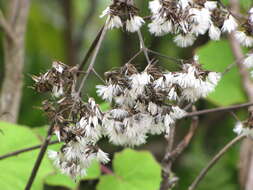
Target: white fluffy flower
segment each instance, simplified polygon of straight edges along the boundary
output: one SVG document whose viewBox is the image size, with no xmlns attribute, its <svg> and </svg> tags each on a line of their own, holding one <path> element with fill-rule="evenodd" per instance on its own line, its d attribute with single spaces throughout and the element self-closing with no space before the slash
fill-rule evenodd
<svg viewBox="0 0 253 190">
<path fill-rule="evenodd" d="M 123 27 L 123 24 L 120 17 L 116 15 L 111 15 L 110 12 L 110 10 L 111 12 L 110 7 L 107 7 L 102 13 L 100 16 L 100 18 L 101 18 L 108 15 L 107 26 L 108 29 L 119 28 Z"/>
<path fill-rule="evenodd" d="M 116 145 L 124 145 L 127 141 L 127 137 L 124 135 L 125 131 L 125 127 L 123 123 L 119 121 L 115 121 L 114 119 L 110 119 L 104 118 L 103 123 L 106 130 L 105 132 L 108 137 L 110 142 Z"/>
<path fill-rule="evenodd" d="M 131 87 L 133 88 L 129 91 L 129 95 L 131 96 L 131 98 L 135 99 L 140 95 L 142 94 L 145 86 L 146 85 L 150 83 L 152 77 L 146 72 L 142 72 L 144 73 L 137 74 L 133 74 L 130 78 L 131 82 Z"/>
<path fill-rule="evenodd" d="M 168 128 L 172 126 L 175 122 L 174 118 L 173 120 L 172 117 L 168 114 L 166 114 L 164 118 L 164 122 L 165 128 Z"/>
<path fill-rule="evenodd" d="M 234 132 L 238 135 L 243 135 L 253 137 L 253 130 L 248 127 L 244 127 L 242 122 L 238 121 L 235 126 L 233 130 L 233 132 Z"/>
<path fill-rule="evenodd" d="M 162 7 L 161 2 L 160 4 L 160 0 L 152 0 L 154 1 L 150 1 L 149 4 L 149 8 L 153 14 L 157 14 Z"/>
<path fill-rule="evenodd" d="M 111 142 L 116 145 L 126 145 L 133 146 L 143 144 L 146 142 L 147 135 L 146 135 L 152 123 L 152 118 L 150 115 L 146 114 L 142 114 L 140 113 L 124 119 L 123 122 L 107 119 L 104 121 L 106 130 L 106 134 L 108 135 L 110 142 Z"/>
<path fill-rule="evenodd" d="M 156 36 L 160 36 L 164 35 L 161 24 L 160 24 L 156 22 L 153 22 L 148 25 L 149 29 L 149 31 L 150 33 L 155 35 Z"/>
<path fill-rule="evenodd" d="M 144 86 L 148 84 L 149 83 L 150 83 L 151 78 L 151 74 L 150 76 L 147 72 L 142 72 L 144 73 L 137 74 L 133 74 L 130 78 L 132 85 L 131 84 L 132 88 L 138 88 L 140 86 Z"/>
<path fill-rule="evenodd" d="M 184 35 L 180 34 L 178 35 L 174 38 L 174 42 L 180 47 L 187 47 L 193 45 L 193 44 L 196 39 L 196 37 L 195 36 L 191 34 L 188 34 Z"/>
<path fill-rule="evenodd" d="M 110 17 L 107 23 L 107 27 L 108 29 L 119 28 L 123 27 L 123 24 L 119 16 L 108 16 Z"/>
<path fill-rule="evenodd" d="M 205 8 L 199 9 L 195 8 L 191 8 L 189 12 L 190 15 L 192 15 L 191 18 L 192 18 L 194 22 L 192 26 L 192 32 L 196 34 L 197 35 L 201 34 L 203 35 L 209 28 L 211 21 L 211 14 L 209 10 Z"/>
<path fill-rule="evenodd" d="M 130 32 L 135 32 L 139 30 L 140 28 L 145 22 L 141 17 L 137 16 L 131 16 L 129 21 L 128 19 L 126 22 L 126 30 Z"/>
<path fill-rule="evenodd" d="M 192 0 L 179 0 L 179 4 L 180 6 L 183 10 L 188 7 L 191 2 L 192 4 Z"/>
<path fill-rule="evenodd" d="M 243 126 L 242 122 L 240 122 L 238 121 L 235 126 L 233 130 L 233 132 L 237 134 L 237 135 L 241 135 L 243 132 Z"/>
<path fill-rule="evenodd" d="M 122 90 L 120 86 L 119 85 L 115 85 L 111 84 L 107 86 L 102 85 L 98 85 L 96 86 L 97 90 L 97 94 L 105 100 L 109 101 L 110 103 L 114 97 L 119 95 L 119 94 Z"/>
<path fill-rule="evenodd" d="M 217 1 L 206 1 L 205 5 L 204 3 L 205 8 L 206 8 L 212 11 L 213 10 L 217 8 Z"/>
<path fill-rule="evenodd" d="M 54 164 L 57 168 L 61 170 L 62 173 L 67 175 L 75 179 L 78 177 L 81 177 L 86 174 L 86 170 L 95 159 L 96 161 L 96 159 L 101 162 L 105 162 L 109 161 L 109 160 L 106 153 L 102 152 L 101 150 L 96 151 L 96 147 L 86 146 L 88 145 L 77 142 L 70 141 L 62 148 L 60 152 L 50 151 L 48 153 L 50 159 L 53 160 Z"/>
<path fill-rule="evenodd" d="M 200 98 L 206 97 L 209 93 L 213 92 L 219 81 L 221 77 L 220 73 L 213 72 L 209 72 L 205 80 L 204 80 L 200 78 L 196 78 L 195 69 L 193 66 L 186 64 L 187 65 L 183 65 L 187 68 L 187 73 L 182 73 L 177 76 L 176 79 L 177 84 L 183 89 L 182 93 L 182 97 L 187 100 L 193 102 L 199 99 Z"/>
<path fill-rule="evenodd" d="M 62 74 L 64 70 L 64 69 L 63 65 L 58 62 L 53 62 L 53 63 L 52 67 L 55 68 L 56 71 Z"/>
<path fill-rule="evenodd" d="M 251 10 L 248 11 L 249 14 L 253 14 L 253 7 L 249 9 Z"/>
<path fill-rule="evenodd" d="M 108 112 L 108 113 L 110 116 L 111 117 L 115 119 L 120 119 L 120 120 L 125 118 L 129 116 L 129 114 L 126 110 L 120 109 L 114 109 Z"/>
<path fill-rule="evenodd" d="M 59 98 L 59 97 L 64 95 L 63 86 L 61 85 L 59 86 L 53 86 L 52 92 L 55 97 L 58 98 Z"/>
<path fill-rule="evenodd" d="M 151 115 L 156 115 L 158 112 L 158 107 L 155 103 L 151 102 L 149 102 L 148 107 L 148 111 L 149 111 Z"/>
<path fill-rule="evenodd" d="M 97 160 L 102 163 L 107 163 L 111 160 L 108 158 L 108 154 L 103 151 L 100 149 L 99 149 L 97 153 Z"/>
<path fill-rule="evenodd" d="M 174 119 L 174 120 L 183 118 L 186 114 L 186 112 L 177 106 L 172 106 L 172 112 L 170 114 L 171 118 Z"/>
<path fill-rule="evenodd" d="M 166 21 L 164 18 L 159 15 L 155 15 L 157 16 L 153 16 L 152 21 L 148 26 L 149 28 L 150 33 L 155 35 L 156 36 L 161 36 L 163 35 L 167 33 L 165 32 L 169 32 L 172 28 L 172 26 L 170 22 L 171 21 Z"/>
<path fill-rule="evenodd" d="M 163 120 L 163 116 L 160 115 L 162 114 L 159 114 L 154 117 L 153 118 L 152 122 L 150 126 L 149 133 L 153 135 L 159 135 L 165 131 L 165 126 Z"/>
<path fill-rule="evenodd" d="M 168 99 L 174 101 L 178 99 L 178 97 L 175 87 L 172 87 L 169 91 L 168 95 Z"/>
<path fill-rule="evenodd" d="M 207 77 L 207 82 L 209 82 L 214 85 L 216 86 L 220 80 L 221 78 L 221 74 L 216 72 L 209 72 L 208 76 Z"/>
<path fill-rule="evenodd" d="M 183 90 L 181 96 L 182 98 L 188 101 L 193 102 L 197 101 L 201 96 L 200 97 L 200 93 L 198 89 L 197 91 L 196 88 L 186 88 L 184 89 Z"/>
<path fill-rule="evenodd" d="M 247 57 L 244 59 L 243 64 L 248 68 L 253 68 L 253 53 L 247 54 Z"/>
<path fill-rule="evenodd" d="M 100 18 L 102 18 L 107 15 L 110 14 L 110 7 L 107 7 L 102 13 L 100 16 Z"/>
<path fill-rule="evenodd" d="M 238 24 L 234 17 L 231 15 L 227 16 L 229 17 L 224 21 L 222 28 L 222 31 L 225 32 L 231 33 L 231 32 L 235 31 L 238 26 Z"/>
<path fill-rule="evenodd" d="M 165 34 L 172 32 L 173 28 L 172 22 L 168 20 L 164 22 L 163 22 L 162 26 L 161 24 L 162 32 Z"/>
<path fill-rule="evenodd" d="M 59 155 L 58 156 L 58 152 L 52 150 L 48 150 L 48 157 L 53 160 L 57 160 Z"/>
<path fill-rule="evenodd" d="M 249 10 L 248 15 L 249 13 L 249 20 L 252 24 L 253 22 L 253 7 Z"/>
<path fill-rule="evenodd" d="M 253 37 L 246 35 L 247 34 L 241 31 L 236 31 L 235 33 L 235 37 L 239 42 L 241 44 L 244 46 L 249 47 L 253 46 Z"/>
<path fill-rule="evenodd" d="M 55 135 L 56 135 L 59 142 L 61 142 L 61 139 L 60 130 L 56 129 L 58 130 L 54 130 Z"/>
<path fill-rule="evenodd" d="M 215 40 L 219 40 L 221 35 L 221 30 L 217 27 L 212 24 L 211 25 L 209 29 L 209 35 L 210 39 Z"/>
<path fill-rule="evenodd" d="M 188 72 L 180 73 L 178 73 L 175 77 L 175 83 L 179 85 L 180 87 L 185 88 L 199 88 L 201 84 L 200 85 L 200 81 L 197 77 L 196 79 L 196 68 L 193 66 L 189 64 L 185 64 L 183 65 L 184 69 Z"/>
<path fill-rule="evenodd" d="M 95 116 L 90 116 L 88 119 L 88 123 L 85 127 L 85 136 L 90 142 L 95 143 L 101 138 L 102 134 L 102 130 L 101 126 L 99 122 L 99 119 Z"/>
</svg>

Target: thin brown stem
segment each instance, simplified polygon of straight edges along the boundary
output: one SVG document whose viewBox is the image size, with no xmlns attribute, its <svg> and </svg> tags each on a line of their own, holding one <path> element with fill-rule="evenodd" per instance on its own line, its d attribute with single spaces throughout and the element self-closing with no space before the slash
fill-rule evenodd
<svg viewBox="0 0 253 190">
<path fill-rule="evenodd" d="M 250 102 L 248 103 L 236 105 L 225 107 L 215 108 L 211 109 L 207 109 L 199 111 L 193 112 L 188 113 L 185 117 L 191 117 L 201 115 L 218 112 L 231 112 L 229 111 L 238 109 L 252 106 L 253 104 L 252 102 Z"/>
<path fill-rule="evenodd" d="M 144 39 L 140 30 L 137 31 L 140 42 L 140 49 L 143 50 L 145 57 L 148 63 L 148 64 L 152 64 L 151 63 L 148 53 L 147 49 L 145 45 Z"/>
<path fill-rule="evenodd" d="M 84 66 L 85 66 L 92 54 L 92 53 L 96 47 L 99 40 L 101 36 L 102 32 L 103 31 L 105 26 L 103 25 L 99 31 L 96 37 L 92 43 L 85 56 L 83 60 L 80 64 L 78 68 L 78 70 L 82 70 Z"/>
<path fill-rule="evenodd" d="M 239 176 L 240 182 L 242 189 L 249 190 L 251 190 L 253 185 L 253 155 L 252 148 L 253 142 L 249 140 L 245 140 L 242 144 L 241 148 L 240 157 L 240 161 L 239 166 L 240 164 Z M 248 97 L 249 101 L 253 102 L 253 82 L 250 77 L 248 70 L 243 63 L 242 59 L 243 60 L 245 56 L 243 50 L 240 45 L 240 44 L 235 37 L 235 33 L 234 32 L 229 35 L 229 40 L 231 47 L 233 53 L 236 60 L 237 66 L 239 70 L 241 77 L 241 81 L 245 91 Z M 240 1 L 238 0 L 231 0 L 229 1 L 230 3 L 231 11 L 236 14 L 240 14 Z M 250 116 L 252 119 L 253 115 L 253 106 L 250 106 L 249 109 Z"/>
<path fill-rule="evenodd" d="M 100 76 L 94 68 L 93 67 L 92 71 L 99 80 L 101 80 L 101 83 L 102 81 L 105 85 L 106 84 L 105 80 Z"/>
<path fill-rule="evenodd" d="M 167 137 L 168 144 L 167 149 L 164 156 L 162 163 L 162 181 L 160 185 L 160 190 L 167 190 L 171 188 L 175 185 L 178 180 L 178 178 L 174 176 L 171 170 L 172 165 L 174 160 L 181 154 L 183 153 L 183 152 L 189 144 L 193 136 L 194 135 L 198 125 L 198 116 L 197 118 L 196 116 L 192 118 L 191 126 L 188 133 L 187 134 L 184 138 L 181 143 L 178 144 L 174 150 L 173 149 L 174 132 L 168 136 L 170 137 L 168 139 Z"/>
<path fill-rule="evenodd" d="M 166 161 L 172 160 L 170 161 L 172 161 L 176 160 L 178 156 L 182 154 L 185 149 L 187 148 L 196 132 L 199 122 L 198 117 L 197 118 L 196 116 L 192 118 L 192 120 L 190 128 L 188 132 L 184 138 L 176 147 L 172 152 L 165 157 Z"/>
<path fill-rule="evenodd" d="M 172 163 L 166 161 L 166 155 L 170 154 L 173 148 L 175 132 L 175 126 L 173 126 L 172 128 L 171 126 L 170 132 L 169 134 L 165 136 L 167 143 L 166 149 L 164 157 L 162 161 L 162 174 L 161 172 L 162 180 L 160 186 L 160 190 L 167 190 L 172 186 L 175 184 L 170 182 L 172 179 L 174 183 L 178 181 L 173 179 L 178 179 L 176 178 L 171 178 L 172 174 L 173 174 L 171 170 Z"/>
<path fill-rule="evenodd" d="M 42 147 L 42 144 L 38 145 L 22 149 L 16 151 L 0 156 L 0 160 L 1 160 L 14 156 L 16 156 L 23 153 L 31 151 L 38 149 Z M 48 144 L 51 145 L 56 144 L 60 142 L 57 140 L 56 141 L 52 141 Z"/>
<path fill-rule="evenodd" d="M 143 51 L 141 48 L 129 61 L 126 62 L 129 63 L 130 63 L 140 55 Z"/>
<path fill-rule="evenodd" d="M 147 51 L 153 54 L 161 57 L 166 59 L 170 60 L 179 64 L 182 64 L 183 62 L 183 60 L 181 59 L 174 58 L 160 53 L 150 49 L 147 49 Z"/>
<path fill-rule="evenodd" d="M 26 186 L 25 189 L 26 190 L 30 190 L 36 176 L 40 166 L 43 158 L 45 154 L 45 153 L 50 141 L 53 129 L 53 125 L 54 127 L 53 123 L 52 126 L 51 124 L 48 130 L 47 135 L 47 136 L 44 141 L 42 145 L 38 156 L 33 168 L 30 176 Z"/>
<path fill-rule="evenodd" d="M 242 140 L 245 136 L 238 136 L 231 141 L 223 148 L 218 152 L 208 164 L 200 173 L 190 186 L 188 189 L 188 190 L 192 190 L 196 189 L 197 185 L 201 182 L 208 172 L 221 158 L 230 148 L 238 142 Z"/>
<path fill-rule="evenodd" d="M 93 70 L 96 59 L 101 46 L 104 39 L 107 31 L 107 27 L 105 26 L 102 31 L 97 43 L 94 50 L 93 57 L 92 55 L 91 60 L 88 68 L 86 72 L 87 72 L 85 76 L 83 78 L 80 84 L 79 88 L 77 92 L 78 97 L 79 96 L 84 85 L 84 84 L 86 81 L 89 75 L 92 71 Z"/>
</svg>

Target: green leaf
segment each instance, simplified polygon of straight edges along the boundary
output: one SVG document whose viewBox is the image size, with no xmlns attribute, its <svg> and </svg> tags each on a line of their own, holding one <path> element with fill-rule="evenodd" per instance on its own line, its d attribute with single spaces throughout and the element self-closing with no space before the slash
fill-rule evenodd
<svg viewBox="0 0 253 190">
<path fill-rule="evenodd" d="M 39 150 L 35 150 L 37 151 L 32 151 L 21 154 L 17 156 L 10 157 L 0 161 L 0 185 L 1 189 L 6 190 L 20 189 L 24 189 L 29 177 L 38 154 Z M 0 155 L 1 155 L 21 149 L 40 144 L 39 140 L 33 132 L 32 130 L 26 127 L 7 123 L 3 122 L 0 122 L 0 130 L 2 130 L 4 134 L 0 136 Z M 31 190 L 43 190 L 43 180 L 46 175 L 53 172 L 53 168 L 49 160 L 45 156 L 43 160 Z"/>
<path fill-rule="evenodd" d="M 76 183 L 71 179 L 69 177 L 59 173 L 56 174 L 51 174 L 46 177 L 45 182 L 47 185 L 54 186 L 59 186 L 66 187 L 70 189 L 73 189 L 77 187 L 79 185 Z"/>
<path fill-rule="evenodd" d="M 141 190 L 139 189 L 151 190 L 158 189 L 161 179 L 160 174 L 161 176 L 161 169 L 159 165 L 154 158 L 150 153 L 145 151 L 139 152 L 130 149 L 126 149 L 122 152 L 116 154 L 113 161 L 114 175 L 109 175 L 101 176 L 100 181 L 97 187 L 97 190 L 109 190 L 113 189 L 118 190 Z"/>
<path fill-rule="evenodd" d="M 212 102 L 216 104 L 221 106 L 225 106 L 237 103 L 241 103 L 246 101 L 246 97 L 242 88 L 240 77 L 239 73 L 236 67 L 234 67 L 223 76 L 215 91 L 209 95 L 208 99 Z M 235 61 L 231 51 L 231 49 L 227 41 L 221 41 L 217 42 L 211 42 L 204 46 L 198 49 L 197 54 L 200 58 L 200 63 L 202 63 L 206 69 L 213 71 L 220 72 L 224 72 L 228 65 L 233 64 Z"/>
<path fill-rule="evenodd" d="M 62 186 L 67 187 L 71 189 L 76 189 L 78 185 L 78 183 L 76 183 L 69 177 L 65 175 L 61 174 L 58 172 L 54 174 L 50 174 L 50 175 L 46 177 L 45 183 L 51 186 Z M 99 163 L 97 162 L 93 162 L 89 169 L 87 171 L 87 176 L 83 177 L 82 180 L 90 180 L 97 179 L 100 175 L 101 174 L 100 172 Z"/>
<path fill-rule="evenodd" d="M 103 112 L 108 111 L 111 107 L 109 103 L 107 102 L 103 102 L 105 103 L 100 104 L 100 108 Z"/>
</svg>

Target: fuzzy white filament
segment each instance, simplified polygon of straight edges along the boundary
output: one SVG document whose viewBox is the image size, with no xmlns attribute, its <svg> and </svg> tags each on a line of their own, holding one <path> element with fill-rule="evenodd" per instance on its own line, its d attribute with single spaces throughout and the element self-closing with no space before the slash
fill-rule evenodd
<svg viewBox="0 0 253 190">
<path fill-rule="evenodd" d="M 238 24 L 234 17 L 231 15 L 227 16 L 229 17 L 224 21 L 222 28 L 222 31 L 225 32 L 231 33 L 231 32 L 235 31 L 238 26 Z"/>
<path fill-rule="evenodd" d="M 139 30 L 140 28 L 145 22 L 141 17 L 137 16 L 131 16 L 130 19 L 129 18 L 126 22 L 126 30 L 130 32 L 135 32 Z"/>
</svg>

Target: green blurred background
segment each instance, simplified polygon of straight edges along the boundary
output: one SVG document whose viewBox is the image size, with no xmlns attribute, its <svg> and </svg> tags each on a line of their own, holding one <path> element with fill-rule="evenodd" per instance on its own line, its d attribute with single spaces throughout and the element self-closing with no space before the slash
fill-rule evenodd
<svg viewBox="0 0 253 190">
<path fill-rule="evenodd" d="M 38 109 L 44 97 L 38 94 L 31 89 L 32 81 L 29 75 L 44 72 L 51 66 L 52 61 L 57 60 L 72 65 L 80 63 L 97 33 L 103 24 L 105 19 L 98 18 L 102 11 L 110 4 L 110 0 L 75 0 L 71 1 L 65 0 L 32 0 L 31 5 L 27 29 L 26 40 L 26 53 L 24 73 L 25 84 L 23 88 L 22 104 L 20 109 L 19 124 L 42 130 L 47 123 L 47 120 L 42 111 Z M 231 131 L 236 121 L 229 113 L 218 113 L 200 117 L 200 123 L 198 131 L 191 145 L 175 164 L 172 169 L 180 179 L 178 185 L 175 189 L 182 190 L 187 188 L 194 178 L 212 156 L 231 139 L 236 135 Z M 148 33 L 146 24 L 142 29 L 146 45 L 151 49 L 176 58 L 189 58 L 196 54 L 200 55 L 200 60 L 206 69 L 222 72 L 234 59 L 228 43 L 225 38 L 218 42 L 209 42 L 208 36 L 201 36 L 192 47 L 184 49 L 176 47 L 172 40 L 172 36 L 168 35 L 163 37 L 155 38 Z M 138 35 L 124 32 L 120 30 L 113 30 L 108 33 L 97 58 L 95 66 L 96 71 L 101 75 L 106 71 L 112 68 L 121 66 L 125 63 L 139 50 Z M 237 166 L 238 168 L 239 149 L 239 145 L 230 150 L 208 175 L 198 188 L 200 190 L 211 190 L 215 189 L 230 190 L 234 190 L 239 189 Z M 233 68 L 230 72 L 226 74 L 217 88 L 217 91 L 212 94 L 205 100 L 200 100 L 197 104 L 198 109 L 205 109 L 220 106 L 226 106 L 239 103 L 248 102 L 241 85 L 239 75 L 237 69 Z M 153 153 L 159 162 L 162 158 L 165 148 L 165 141 L 162 136 L 150 137 L 147 145 L 137 148 L 149 150 Z M 95 85 L 102 83 L 93 75 L 91 75 L 85 87 L 87 94 L 96 98 L 97 102 L 102 104 L 104 102 L 96 96 Z M 190 120 L 187 119 L 178 123 L 177 130 L 176 142 L 180 141 L 188 129 Z M 137 7 L 141 7 L 140 15 L 146 16 L 150 14 L 148 10 L 148 0 L 136 1 Z M 160 60 L 159 65 L 169 69 L 176 69 L 176 64 L 162 58 L 154 57 Z M 123 148 L 110 145 L 104 140 L 101 144 L 110 154 Z M 242 12 L 246 12 L 252 4 L 252 0 L 240 0 Z M 94 180 L 91 182 L 83 182 L 80 189 L 94 189 L 97 182 Z M 0 46 L 0 85 L 2 82 L 3 72 L 3 55 L 2 46 Z M 144 68 L 146 64 L 144 56 L 139 56 L 134 63 L 140 68 Z M 246 118 L 246 110 L 239 110 L 236 113 L 240 119 Z M 62 187 L 55 187 L 51 184 L 46 184 L 45 189 L 67 189 Z M 0 8 L 5 9 L 4 4 L 6 0 L 0 0 Z M 2 36 L 0 40 L 2 43 Z"/>
</svg>

